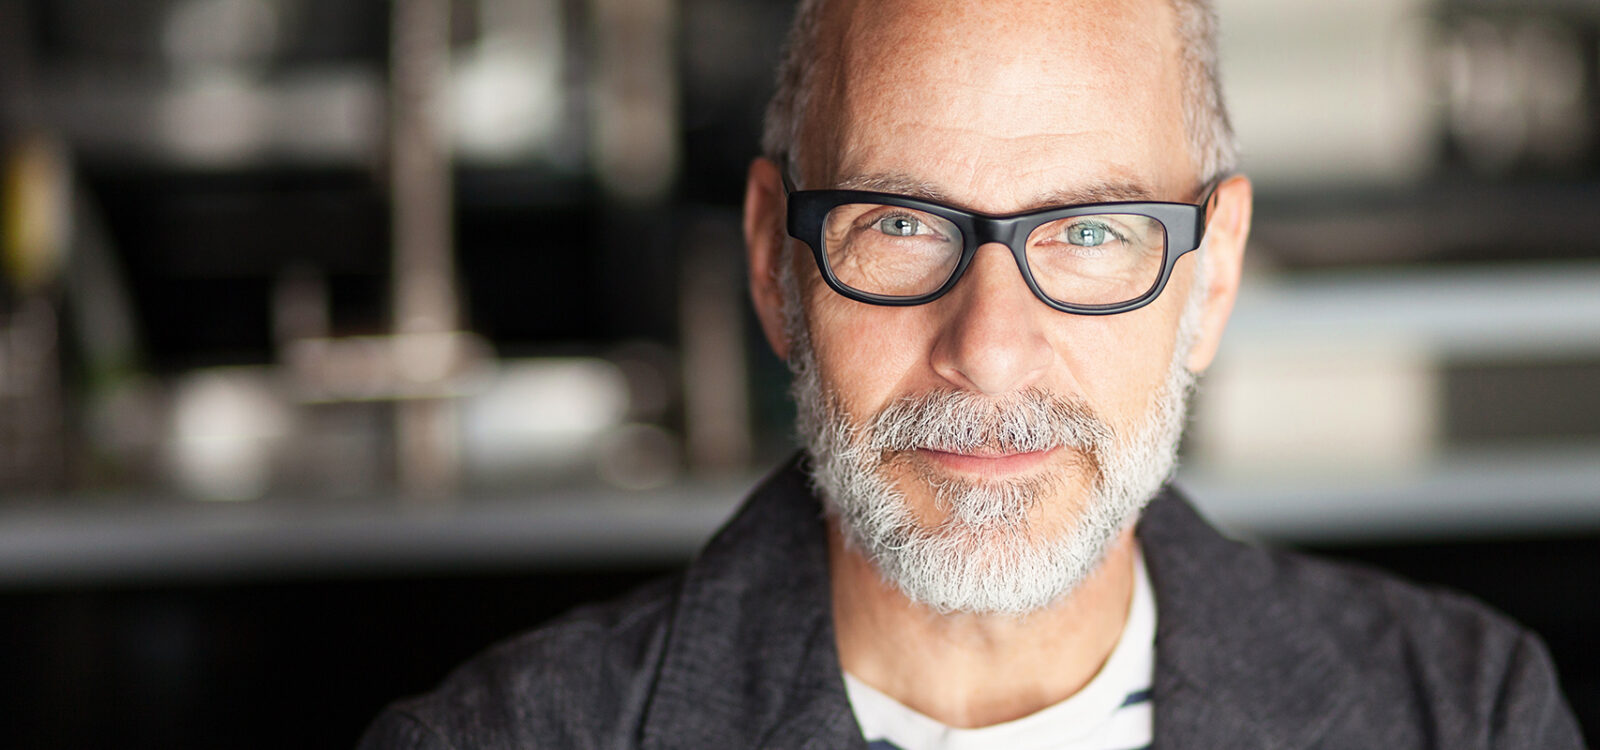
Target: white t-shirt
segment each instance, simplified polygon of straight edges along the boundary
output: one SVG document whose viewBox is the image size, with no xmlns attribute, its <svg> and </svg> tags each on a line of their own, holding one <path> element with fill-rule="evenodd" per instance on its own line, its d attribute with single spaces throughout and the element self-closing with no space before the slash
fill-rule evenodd
<svg viewBox="0 0 1600 750">
<path fill-rule="evenodd" d="M 1135 750 L 1149 747 L 1152 736 L 1152 709 L 1150 691 L 1153 675 L 1156 616 L 1154 596 L 1141 553 L 1135 555 L 1135 587 L 1125 628 L 1109 659 L 1086 687 L 1065 700 L 1024 717 L 1004 723 L 973 729 L 951 728 L 913 710 L 846 673 L 845 684 L 852 707 L 871 750 Z"/>
</svg>

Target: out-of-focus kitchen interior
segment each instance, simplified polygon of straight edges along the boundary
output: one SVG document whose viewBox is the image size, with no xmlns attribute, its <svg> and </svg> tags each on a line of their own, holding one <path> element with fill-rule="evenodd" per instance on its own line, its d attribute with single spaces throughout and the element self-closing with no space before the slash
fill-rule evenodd
<svg viewBox="0 0 1600 750">
<path fill-rule="evenodd" d="M 426 689 L 474 651 L 583 601 L 612 595 L 684 563 L 761 475 L 794 451 L 786 369 L 766 350 L 745 299 L 738 205 L 791 4 L 774 0 L 0 0 L 0 638 L 0 724 L 16 747 L 345 747 L 384 702 Z M 1179 477 L 1213 521 L 1240 536 L 1317 550 L 1470 592 L 1544 636 L 1589 737 L 1600 730 L 1600 365 L 1600 5 L 1584 0 L 1221 0 L 1223 73 L 1257 203 L 1245 285 L 1221 357 L 1199 393 Z"/>
</svg>

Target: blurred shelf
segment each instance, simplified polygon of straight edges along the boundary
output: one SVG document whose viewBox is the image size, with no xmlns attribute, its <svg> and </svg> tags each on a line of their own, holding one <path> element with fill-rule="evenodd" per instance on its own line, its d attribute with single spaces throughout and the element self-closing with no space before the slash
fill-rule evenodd
<svg viewBox="0 0 1600 750">
<path fill-rule="evenodd" d="M 1515 538 L 1600 532 L 1600 443 L 1453 451 L 1411 471 L 1241 479 L 1206 473 L 1203 468 L 1180 471 L 1179 482 L 1213 522 L 1242 536 L 1292 543 L 1418 541 L 1463 538 Z"/>
<path fill-rule="evenodd" d="M 466 498 L 435 507 L 405 506 L 395 498 L 349 501 L 271 498 L 234 504 L 149 496 L 41 498 L 0 508 L 0 585 L 110 584 L 154 580 L 213 580 L 433 573 L 491 568 L 603 567 L 680 562 L 687 559 L 728 515 L 755 479 L 681 485 L 653 492 L 589 489 Z"/>
<path fill-rule="evenodd" d="M 1303 272 L 1277 277 L 1247 278 L 1243 283 L 1220 356 L 1226 358 L 1230 351 L 1254 347 L 1410 346 L 1436 356 L 1477 360 L 1549 356 L 1600 355 L 1600 261 L 1481 267 L 1407 267 L 1376 270 Z"/>
<path fill-rule="evenodd" d="M 349 503 L 295 501 L 281 498 L 229 505 L 161 498 L 64 498 L 0 507 L 0 586 L 113 585 L 149 581 L 217 581 L 439 573 L 463 570 L 597 568 L 687 561 L 757 481 L 755 477 L 679 485 L 662 491 L 635 493 L 596 489 L 465 499 L 445 508 L 403 508 L 393 501 Z M 1179 479 L 1205 513 L 1223 527 L 1245 536 L 1291 542 L 1369 541 L 1555 535 L 1600 531 L 1600 444 L 1454 454 L 1410 473 L 1368 477 L 1348 476 L 1245 481 L 1185 471 Z"/>
</svg>

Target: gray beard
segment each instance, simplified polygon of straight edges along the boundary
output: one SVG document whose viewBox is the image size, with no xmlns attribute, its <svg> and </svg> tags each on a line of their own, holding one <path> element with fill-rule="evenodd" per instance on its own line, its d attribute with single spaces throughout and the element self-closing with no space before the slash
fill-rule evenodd
<svg viewBox="0 0 1600 750">
<path fill-rule="evenodd" d="M 789 264 L 783 264 L 786 311 L 798 431 L 810 458 L 811 479 L 850 548 L 863 554 L 886 580 L 911 600 L 939 612 L 1019 615 L 1043 609 L 1075 590 L 1098 569 L 1111 546 L 1172 475 L 1195 376 L 1184 367 L 1204 311 L 1204 262 L 1181 318 L 1175 350 L 1163 386 L 1151 396 L 1144 419 L 1122 436 L 1080 399 L 1065 399 L 1035 388 L 998 400 L 963 391 L 937 391 L 894 401 L 859 426 L 848 416 L 836 395 L 822 383 Z M 1070 486 L 1062 470 L 1010 481 L 971 481 L 917 471 L 945 519 L 931 526 L 921 522 L 888 471 L 919 447 L 960 453 L 981 449 L 1021 452 L 1061 448 L 1080 458 L 1065 471 L 1081 471 L 1091 488 L 1063 529 L 1035 522 L 1032 510 Z"/>
</svg>

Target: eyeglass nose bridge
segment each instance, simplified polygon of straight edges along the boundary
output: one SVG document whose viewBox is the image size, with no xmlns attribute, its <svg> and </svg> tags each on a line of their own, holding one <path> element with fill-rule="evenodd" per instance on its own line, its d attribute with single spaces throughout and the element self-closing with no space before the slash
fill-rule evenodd
<svg viewBox="0 0 1600 750">
<path fill-rule="evenodd" d="M 973 234 L 972 245 L 974 249 L 988 243 L 999 243 L 1005 245 L 1015 253 L 1020 249 L 1016 241 L 1018 232 L 1018 223 L 1015 218 L 1006 218 L 984 217 L 974 217 L 972 229 Z"/>
<path fill-rule="evenodd" d="M 1022 217 L 993 217 L 977 216 L 972 218 L 971 225 L 967 227 L 968 239 L 965 256 L 943 291 L 947 291 L 964 277 L 979 248 L 987 244 L 996 243 L 1006 246 L 1009 250 L 1020 274 L 1032 292 L 1042 300 L 1048 301 L 1032 277 L 1027 264 L 1025 243 L 1026 233 L 1022 232 Z"/>
</svg>

